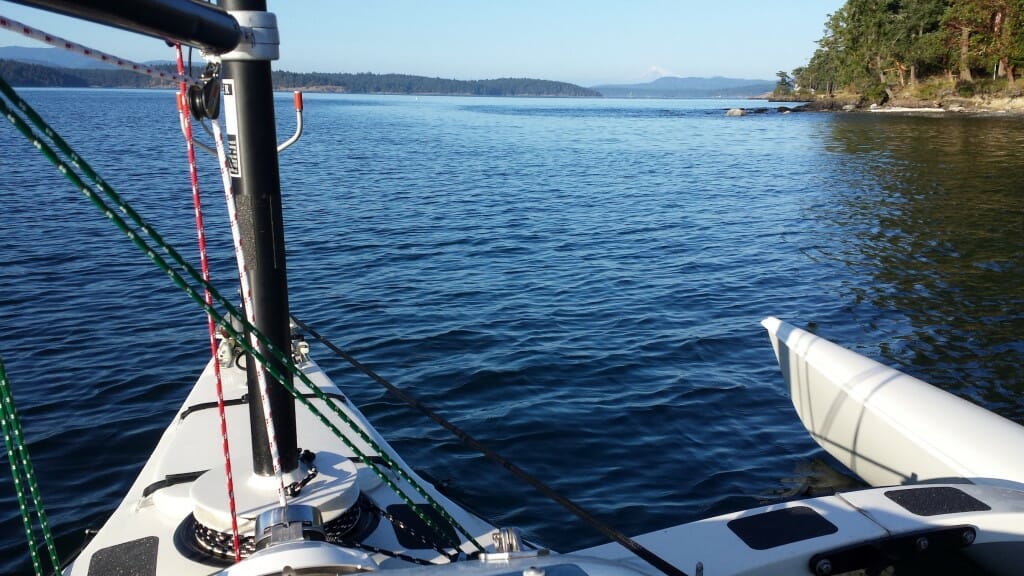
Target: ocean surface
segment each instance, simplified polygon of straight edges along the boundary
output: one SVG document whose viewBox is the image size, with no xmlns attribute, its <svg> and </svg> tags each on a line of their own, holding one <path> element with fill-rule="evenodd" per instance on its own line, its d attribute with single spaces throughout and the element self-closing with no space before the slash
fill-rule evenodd
<svg viewBox="0 0 1024 576">
<path fill-rule="evenodd" d="M 519 99 L 306 95 L 305 135 L 281 156 L 292 313 L 483 442 L 621 531 L 632 535 L 797 495 L 849 486 L 852 481 L 810 440 L 791 407 L 760 319 L 773 314 L 1024 423 L 1024 119 L 1001 116 L 924 117 L 862 114 L 782 114 L 766 102 L 706 100 Z M 203 367 L 208 352 L 203 314 L 6 122 L 0 130 L 0 354 L 8 371 L 51 524 L 65 553 L 114 509 Z M 24 97 L 179 250 L 197 262 L 186 159 L 171 91 L 24 90 Z M 566 551 L 603 542 L 600 535 L 314 345 L 313 354 L 413 466 L 447 485 L 454 495 L 497 524 L 516 526 L 553 549 Z M 213 157 L 199 155 L 215 281 L 227 295 L 236 291 L 222 195 Z M 0 574 L 31 571 L 7 468 L 0 476 Z M 277 121 L 282 141 L 294 128 L 290 95 L 282 94 Z M 767 112 L 730 119 L 724 109 L 763 106 Z"/>
</svg>

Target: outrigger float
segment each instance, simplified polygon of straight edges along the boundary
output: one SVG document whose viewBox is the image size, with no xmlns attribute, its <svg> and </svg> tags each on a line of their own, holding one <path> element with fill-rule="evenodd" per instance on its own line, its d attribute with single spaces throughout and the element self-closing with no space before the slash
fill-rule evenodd
<svg viewBox="0 0 1024 576">
<path fill-rule="evenodd" d="M 221 153 L 244 298 L 244 315 L 215 294 L 203 305 L 211 319 L 214 354 L 120 505 L 82 550 L 60 569 L 69 576 L 226 576 L 321 575 L 384 571 L 397 576 L 451 576 L 764 575 L 875 573 L 895 562 L 960 550 L 994 574 L 1017 575 L 1024 560 L 1024 459 L 1015 456 L 1024 444 L 1024 428 L 989 411 L 772 317 L 764 321 L 797 413 L 815 440 L 873 488 L 774 504 L 671 527 L 630 538 L 599 524 L 610 544 L 559 553 L 524 539 L 515 528 L 495 526 L 459 505 L 415 473 L 309 356 L 304 335 L 320 336 L 289 317 L 270 62 L 278 56 L 277 22 L 262 0 L 222 0 L 218 6 L 186 0 L 101 1 L 26 1 L 22 3 L 200 48 L 214 64 L 189 91 L 186 104 L 195 120 L 215 122 L 223 114 L 228 145 Z M 190 268 L 177 279 L 213 289 Z M 493 454 L 447 422 L 442 423 L 473 445 Z M 574 512 L 598 524 L 571 502 L 561 499 Z M 246 450 L 222 451 L 223 442 Z"/>
</svg>

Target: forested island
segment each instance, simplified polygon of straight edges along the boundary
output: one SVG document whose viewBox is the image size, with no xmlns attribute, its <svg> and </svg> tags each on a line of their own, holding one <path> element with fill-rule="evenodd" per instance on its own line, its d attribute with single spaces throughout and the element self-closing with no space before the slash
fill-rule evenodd
<svg viewBox="0 0 1024 576">
<path fill-rule="evenodd" d="M 285 90 L 299 89 L 313 91 L 371 94 L 410 94 L 433 95 L 574 97 L 601 97 L 600 92 L 565 82 L 524 78 L 504 78 L 484 80 L 460 80 L 425 77 L 401 74 L 349 73 L 302 73 L 274 71 L 273 80 L 276 89 Z"/>
<path fill-rule="evenodd" d="M 825 22 L 825 34 L 807 65 L 793 70 L 791 75 L 780 71 L 776 94 L 822 100 L 833 98 L 862 105 L 877 104 L 938 106 L 951 99 L 966 99 L 981 103 L 998 98 L 1016 100 L 1022 93 L 1018 67 L 1024 63 L 1024 3 L 1020 0 L 849 0 Z"/>
<path fill-rule="evenodd" d="M 571 97 L 601 97 L 599 92 L 569 83 L 525 78 L 505 78 L 485 80 L 456 80 L 399 74 L 347 73 L 301 73 L 282 71 L 272 71 L 272 80 L 276 90 L 299 90 L 315 92 L 378 94 Z M 0 73 L 11 85 L 37 87 L 101 87 L 124 88 L 177 88 L 175 83 L 125 70 L 107 69 L 80 69 L 58 68 L 9 60 L 0 60 Z M 172 74 L 176 71 L 171 65 L 156 65 L 152 68 Z"/>
</svg>

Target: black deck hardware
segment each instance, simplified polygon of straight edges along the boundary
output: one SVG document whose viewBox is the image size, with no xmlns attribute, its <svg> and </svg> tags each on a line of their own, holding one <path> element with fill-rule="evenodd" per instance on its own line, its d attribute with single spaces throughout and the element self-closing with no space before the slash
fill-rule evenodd
<svg viewBox="0 0 1024 576">
<path fill-rule="evenodd" d="M 992 510 L 988 505 L 957 488 L 953 487 L 940 486 L 938 487 L 929 487 L 886 491 L 884 495 L 908 511 L 919 516 L 933 516 L 957 513 L 987 511 Z"/>
<path fill-rule="evenodd" d="M 953 527 L 909 533 L 893 537 L 885 537 L 868 543 L 816 554 L 809 561 L 808 567 L 811 573 L 817 576 L 825 576 L 863 570 L 869 574 L 879 573 L 887 566 L 928 555 L 937 555 L 970 546 L 978 534 L 972 526 L 956 526 Z"/>
<path fill-rule="evenodd" d="M 184 409 L 179 416 L 179 420 L 183 420 L 193 413 L 204 410 L 217 408 L 218 402 L 205 402 L 195 404 Z M 225 407 L 232 406 L 243 405 L 248 403 L 248 394 L 244 394 L 240 397 L 235 399 L 228 399 L 224 400 Z M 347 398 L 342 394 L 338 393 L 325 393 L 324 395 L 328 397 L 344 403 L 348 402 Z M 314 399 L 318 397 L 313 393 L 306 393 L 301 397 Z"/>
<path fill-rule="evenodd" d="M 736 519 L 728 522 L 727 526 L 751 548 L 757 550 L 764 550 L 838 532 L 838 528 L 812 508 L 805 506 L 796 506 Z"/>
<path fill-rule="evenodd" d="M 151 536 L 126 542 L 101 549 L 92 555 L 89 563 L 88 576 L 106 576 L 114 574 L 121 576 L 156 576 L 159 537 Z"/>
<path fill-rule="evenodd" d="M 164 479 L 157 481 L 149 485 L 143 490 L 142 495 L 144 498 L 149 496 L 159 490 L 172 486 L 180 484 L 193 482 L 207 472 L 207 470 L 200 471 L 172 474 L 167 475 Z"/>
</svg>

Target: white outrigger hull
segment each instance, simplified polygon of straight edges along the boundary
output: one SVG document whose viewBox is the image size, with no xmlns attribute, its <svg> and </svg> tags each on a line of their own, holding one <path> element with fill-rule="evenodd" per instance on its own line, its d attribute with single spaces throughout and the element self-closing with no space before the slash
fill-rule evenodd
<svg viewBox="0 0 1024 576">
<path fill-rule="evenodd" d="M 691 575 L 699 562 L 705 575 L 753 576 L 806 574 L 824 576 L 863 570 L 875 571 L 896 562 L 911 563 L 929 554 L 941 554 L 962 549 L 994 575 L 1018 575 L 1024 554 L 1024 491 L 978 485 L 921 485 L 901 487 L 875 488 L 777 504 L 737 512 L 645 534 L 634 540 Z M 641 566 L 623 546 L 612 543 L 581 551 L 583 555 Z"/>
<path fill-rule="evenodd" d="M 883 486 L 924 482 L 968 482 L 1024 489 L 1024 427 L 934 386 L 853 352 L 775 318 L 767 318 L 762 323 L 768 331 L 795 409 L 808 432 L 823 448 L 871 486 Z"/>
<path fill-rule="evenodd" d="M 940 541 L 945 548 L 963 546 L 970 556 L 994 574 L 1020 574 L 1024 558 L 1024 427 L 942 390 L 772 317 L 764 320 L 797 414 L 813 438 L 827 451 L 874 488 L 746 510 L 638 536 L 635 540 L 680 568 L 702 562 L 706 574 L 833 574 L 855 569 L 876 569 L 894 555 L 910 560 Z M 626 549 L 614 543 L 582 551 L 591 555 L 629 562 Z"/>
</svg>

